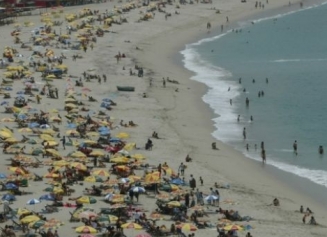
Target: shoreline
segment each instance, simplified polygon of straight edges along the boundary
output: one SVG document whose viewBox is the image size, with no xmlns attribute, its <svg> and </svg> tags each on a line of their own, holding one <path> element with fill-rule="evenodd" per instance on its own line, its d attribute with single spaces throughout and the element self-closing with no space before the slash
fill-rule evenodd
<svg viewBox="0 0 327 237">
<path fill-rule="evenodd" d="M 275 165 L 267 164 L 268 172 L 281 182 L 286 182 L 290 186 L 296 187 L 295 190 L 302 192 L 307 196 L 311 198 L 320 204 L 326 206 L 325 204 L 327 200 L 327 189 L 321 184 L 316 183 L 305 177 L 299 176 L 293 173 L 285 171 Z M 295 14 L 301 11 L 304 11 L 327 4 L 327 1 L 316 0 L 318 1 L 313 2 L 308 6 L 304 7 L 303 9 L 299 9 L 297 4 L 292 4 L 291 6 L 285 5 L 278 7 L 275 9 L 271 9 L 267 12 L 255 14 L 250 16 L 247 16 L 243 19 L 239 20 L 236 22 L 231 22 L 232 27 L 227 30 L 236 29 L 244 27 L 242 23 L 250 24 L 250 22 L 265 21 L 286 16 L 291 14 Z M 244 156 L 252 161 L 261 163 L 261 161 L 256 159 L 252 157 L 239 147 L 237 147 L 227 141 L 223 141 L 214 137 L 215 132 L 219 133 L 218 128 L 212 132 L 212 136 L 216 139 L 225 144 L 229 146 L 239 152 Z M 221 33 L 218 33 L 213 36 L 198 39 L 191 44 L 195 44 L 202 40 L 212 39 L 214 37 L 219 37 Z M 184 56 L 181 56 L 181 52 L 175 55 L 175 57 L 182 65 L 184 68 Z M 203 96 L 207 95 L 210 88 L 206 84 L 196 80 L 198 82 L 206 85 L 207 89 L 205 94 L 200 98 L 204 101 Z M 221 116 L 213 111 L 213 116 L 212 121 Z M 192 69 L 193 77 L 195 76 Z M 206 104 L 210 107 L 208 103 L 204 102 Z M 216 31 L 219 31 L 218 26 Z M 242 26 L 238 26 L 241 24 Z"/>
<path fill-rule="evenodd" d="M 250 166 L 248 173 L 255 172 L 257 177 L 260 177 L 260 180 L 265 180 L 261 183 L 268 183 L 271 189 L 269 193 L 277 193 L 281 190 L 287 191 L 287 195 L 279 193 L 286 197 L 292 196 L 292 200 L 297 200 L 298 203 L 303 203 L 302 199 L 311 203 L 319 210 L 325 209 L 325 205 L 322 205 L 322 202 L 319 202 L 311 196 L 306 193 L 302 193 L 299 189 L 297 189 L 290 187 L 291 183 L 284 183 L 285 179 L 280 179 L 277 175 L 277 169 L 281 173 L 288 173 L 273 167 L 269 167 L 269 171 L 268 173 L 261 169 L 258 172 L 259 162 L 248 159 L 245 161 L 241 160 L 244 155 L 228 145 L 224 144 L 219 141 L 218 147 L 221 148 L 221 151 L 227 149 L 229 154 L 217 154 L 224 157 L 224 166 L 229 162 L 230 162 L 229 158 L 236 156 L 238 160 L 233 162 L 233 165 L 239 165 L 243 168 L 243 164 Z M 206 137 L 211 137 L 211 134 L 214 130 L 212 119 L 217 116 L 210 108 L 207 104 L 203 106 L 204 103 L 202 99 L 202 96 L 207 92 L 208 88 L 205 84 L 191 80 L 189 82 L 182 81 L 189 86 L 190 84 L 192 89 L 197 88 L 191 91 L 197 94 L 196 95 L 188 96 L 192 98 L 187 98 L 193 101 L 198 111 L 198 113 L 205 114 L 204 120 L 207 121 L 204 128 L 207 132 Z M 185 36 L 184 38 L 185 40 L 178 38 L 178 46 L 174 45 L 172 47 L 174 48 L 169 52 L 162 52 L 159 54 L 164 53 L 166 59 L 172 59 L 175 63 L 178 59 L 180 62 L 177 67 L 168 62 L 164 65 L 167 67 L 174 67 L 183 78 L 191 78 L 195 74 L 192 72 L 190 72 L 182 66 L 184 68 L 176 68 L 179 66 L 180 67 L 183 63 L 180 61 L 182 57 L 180 54 L 180 49 L 185 47 L 185 45 L 190 43 L 189 37 Z M 212 168 L 216 165 L 215 162 L 209 161 L 200 162 L 196 159 L 201 165 L 205 165 L 208 169 L 210 165 L 210 167 L 213 171 L 222 173 L 224 177 L 233 180 L 233 178 L 228 176 L 224 171 L 218 168 L 216 169 Z M 282 5 L 268 11 L 264 16 L 273 16 L 280 13 L 279 11 L 287 12 L 288 6 L 282 3 Z M 193 40 L 190 42 L 196 42 L 200 40 L 200 39 L 209 38 L 216 34 L 214 29 L 208 38 L 206 37 L 200 33 L 189 33 L 193 30 L 187 29 L 189 30 L 185 30 L 187 35 L 189 34 L 193 36 Z M 196 149 L 191 152 L 191 156 L 203 155 L 205 148 L 210 149 L 209 144 L 198 144 L 202 147 L 198 150 Z M 254 180 L 250 183 L 246 176 L 243 175 L 238 177 L 236 182 L 243 181 L 242 184 L 249 183 L 253 184 Z M 158 96 L 157 90 L 152 93 L 160 103 L 164 104 L 167 103 L 166 99 Z M 248 21 L 254 18 L 256 19 L 257 14 L 254 13 L 240 18 L 237 22 L 244 19 Z M 192 140 L 185 143 L 190 147 L 195 148 L 194 141 Z M 176 125 L 181 124 L 177 122 L 174 128 L 181 131 L 182 133 L 187 134 L 187 132 L 182 129 L 177 129 Z M 158 45 L 163 43 L 166 39 L 159 39 L 160 43 L 156 42 L 153 44 Z M 194 97 L 201 98 L 198 102 L 194 102 L 195 98 Z M 192 121 L 188 123 L 190 124 L 197 125 L 197 122 Z M 322 3 L 322 1 L 317 1 L 316 3 L 312 3 L 312 5 Z M 253 189 L 257 189 L 256 185 L 251 185 Z M 209 157 L 213 155 L 211 152 L 206 151 L 205 153 L 210 153 Z M 304 185 L 300 185 L 302 189 L 305 188 Z M 154 50 L 155 46 L 151 48 L 149 50 Z M 197 29 L 194 27 L 193 29 L 200 31 L 202 30 Z M 271 171 L 271 169 L 276 169 L 275 171 Z M 176 114 L 178 109 L 175 108 Z M 233 22 L 229 24 L 237 24 Z M 310 181 L 304 183 L 312 183 Z M 164 67 L 161 62 L 161 67 Z M 186 96 L 184 93 L 182 97 Z M 176 35 L 174 35 L 174 36 L 176 40 Z M 178 48 L 178 54 L 176 52 Z M 190 115 L 185 117 L 191 117 Z M 212 138 L 213 141 L 216 138 Z M 202 34 L 205 32 L 202 31 Z M 177 99 L 181 99 L 180 97 Z M 179 104 L 183 104 L 182 102 Z M 220 18 L 224 19 L 223 17 Z M 185 32 L 182 33 L 185 34 Z M 166 75 L 169 76 L 169 74 Z M 173 114 L 173 112 L 170 113 Z M 227 168 L 230 169 L 230 167 Z"/>
</svg>

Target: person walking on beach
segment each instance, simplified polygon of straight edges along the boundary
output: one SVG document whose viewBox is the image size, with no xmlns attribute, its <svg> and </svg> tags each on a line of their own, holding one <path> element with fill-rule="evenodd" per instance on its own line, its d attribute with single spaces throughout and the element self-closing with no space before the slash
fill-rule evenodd
<svg viewBox="0 0 327 237">
<path fill-rule="evenodd" d="M 164 77 L 163 80 L 163 87 L 166 88 L 166 81 Z"/>
<path fill-rule="evenodd" d="M 64 135 L 60 141 L 62 141 L 62 145 L 65 151 L 65 149 L 66 139 Z"/>
<path fill-rule="evenodd" d="M 237 120 L 237 122 L 240 122 L 240 115 L 238 115 Z"/>
<path fill-rule="evenodd" d="M 232 99 L 230 99 L 230 105 L 232 105 Z"/>
<path fill-rule="evenodd" d="M 297 141 L 295 140 L 293 144 L 293 150 L 295 155 L 299 154 L 297 152 Z"/>
<path fill-rule="evenodd" d="M 244 126 L 243 131 L 243 139 L 246 140 L 246 128 Z"/>
<path fill-rule="evenodd" d="M 266 80 L 266 84 L 270 83 L 269 82 L 267 77 Z"/>
<path fill-rule="evenodd" d="M 180 172 L 182 176 L 184 176 L 184 172 L 186 167 L 185 166 L 183 163 L 184 162 L 182 162 L 179 167 L 179 172 Z"/>
<path fill-rule="evenodd" d="M 246 107 L 249 107 L 249 100 L 247 96 L 246 101 Z"/>
<path fill-rule="evenodd" d="M 223 32 L 223 30 L 224 26 L 222 24 L 221 26 L 221 32 Z"/>
<path fill-rule="evenodd" d="M 211 28 L 211 23 L 209 21 L 207 24 L 207 29 L 210 30 Z"/>
<path fill-rule="evenodd" d="M 261 151 L 262 162 L 265 163 L 266 163 L 266 153 L 264 149 Z"/>
<path fill-rule="evenodd" d="M 264 150 L 264 142 L 262 140 L 261 144 L 260 148 L 261 146 L 261 150 Z"/>
<path fill-rule="evenodd" d="M 323 155 L 324 151 L 323 146 L 320 145 L 319 148 L 319 154 L 322 155 Z"/>
</svg>

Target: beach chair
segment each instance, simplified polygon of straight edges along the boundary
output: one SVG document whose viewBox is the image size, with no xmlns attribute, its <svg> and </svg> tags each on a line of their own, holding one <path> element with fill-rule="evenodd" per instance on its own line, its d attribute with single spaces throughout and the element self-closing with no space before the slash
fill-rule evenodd
<svg viewBox="0 0 327 237">
<path fill-rule="evenodd" d="M 14 230 L 23 230 L 23 226 L 20 224 L 13 220 L 12 221 L 12 225 L 14 228 Z"/>
</svg>

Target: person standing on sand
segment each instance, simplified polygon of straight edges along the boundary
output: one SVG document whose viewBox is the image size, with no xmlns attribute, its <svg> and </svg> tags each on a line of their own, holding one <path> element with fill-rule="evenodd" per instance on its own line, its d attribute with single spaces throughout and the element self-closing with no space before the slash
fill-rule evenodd
<svg viewBox="0 0 327 237">
<path fill-rule="evenodd" d="M 184 172 L 186 167 L 185 166 L 183 163 L 184 162 L 182 162 L 179 167 L 179 172 L 180 172 L 182 176 L 184 176 Z"/>
<path fill-rule="evenodd" d="M 266 163 L 266 153 L 264 149 L 261 151 L 262 162 L 265 163 Z"/>
<path fill-rule="evenodd" d="M 166 81 L 164 77 L 163 80 L 163 87 L 166 88 Z"/>
<path fill-rule="evenodd" d="M 297 141 L 295 140 L 293 144 L 293 150 L 295 155 L 299 154 L 297 152 Z"/>
<path fill-rule="evenodd" d="M 65 151 L 65 149 L 66 139 L 64 135 L 61 140 L 62 141 L 62 145 Z"/>
<path fill-rule="evenodd" d="M 246 140 L 246 128 L 244 126 L 243 131 L 243 139 Z"/>
</svg>

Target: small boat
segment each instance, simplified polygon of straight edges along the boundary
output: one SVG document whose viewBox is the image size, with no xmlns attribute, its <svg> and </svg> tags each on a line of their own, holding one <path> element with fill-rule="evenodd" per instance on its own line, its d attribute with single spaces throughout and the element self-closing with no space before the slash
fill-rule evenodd
<svg viewBox="0 0 327 237">
<path fill-rule="evenodd" d="M 135 91 L 135 87 L 127 86 L 117 86 L 117 90 L 120 91 L 126 91 L 131 92 Z"/>
</svg>

